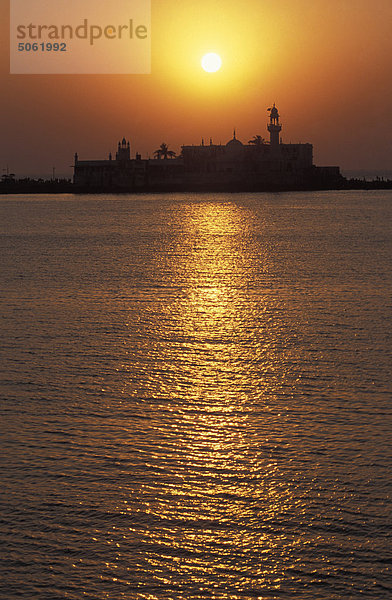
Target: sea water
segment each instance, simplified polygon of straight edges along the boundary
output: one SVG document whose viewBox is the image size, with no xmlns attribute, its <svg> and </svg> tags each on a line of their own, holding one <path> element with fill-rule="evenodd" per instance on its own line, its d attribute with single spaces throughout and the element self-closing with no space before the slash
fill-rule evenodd
<svg viewBox="0 0 392 600">
<path fill-rule="evenodd" d="M 83 600 L 299 599 L 303 600 L 390 599 L 392 592 L 391 456 L 392 191 L 345 191 L 269 194 L 224 194 L 0 196 L 1 220 L 2 302 L 1 451 L 2 463 L 1 516 L 1 599 Z"/>
</svg>

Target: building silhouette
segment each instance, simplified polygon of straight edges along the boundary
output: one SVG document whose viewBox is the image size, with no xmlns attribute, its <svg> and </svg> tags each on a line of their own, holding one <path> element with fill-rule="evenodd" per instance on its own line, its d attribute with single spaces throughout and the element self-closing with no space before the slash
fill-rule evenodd
<svg viewBox="0 0 392 600">
<path fill-rule="evenodd" d="M 331 189 L 341 187 L 345 180 L 341 175 L 339 167 L 318 167 L 313 164 L 313 147 L 311 143 L 291 144 L 283 143 L 280 136 L 282 129 L 279 113 L 275 103 L 269 110 L 269 120 L 267 126 L 270 141 L 266 141 L 260 136 L 256 136 L 245 145 L 237 138 L 235 129 L 232 138 L 225 144 L 214 144 L 211 138 L 208 144 L 203 142 L 199 145 L 183 145 L 180 156 L 169 158 L 175 154 L 167 150 L 166 143 L 160 146 L 166 148 L 165 156 L 159 151 L 155 152 L 156 158 L 143 159 L 138 153 L 132 159 L 130 143 L 125 138 L 119 142 L 115 160 L 110 153 L 107 160 L 81 161 L 75 153 L 74 172 L 74 185 L 82 191 L 173 191 L 214 190 L 240 191 L 305 189 Z"/>
</svg>

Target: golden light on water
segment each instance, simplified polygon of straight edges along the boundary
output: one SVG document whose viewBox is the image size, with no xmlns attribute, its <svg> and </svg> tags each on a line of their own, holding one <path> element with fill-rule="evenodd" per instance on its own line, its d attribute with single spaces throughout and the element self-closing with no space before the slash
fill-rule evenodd
<svg viewBox="0 0 392 600">
<path fill-rule="evenodd" d="M 389 295 L 384 283 L 388 255 L 373 252 L 391 202 L 358 200 L 358 192 L 280 194 L 170 194 L 98 198 L 32 200 L 31 208 L 12 200 L 12 210 L 3 228 L 9 287 L 5 347 L 11 351 L 6 363 L 5 457 L 9 468 L 4 484 L 10 526 L 5 543 L 10 556 L 9 598 L 21 580 L 23 600 L 61 590 L 78 598 L 80 589 L 96 600 L 143 598 L 238 600 L 246 598 L 342 598 L 342 589 L 361 597 L 361 590 L 373 590 L 368 599 L 379 600 L 389 583 L 386 562 L 388 509 L 386 481 L 390 460 L 381 441 L 388 438 L 389 362 L 383 352 Z M 367 328 L 370 298 L 376 311 Z M 21 265 L 25 265 L 25 284 L 21 287 Z M 363 252 L 358 260 L 358 239 L 362 240 Z M 369 334 L 375 351 L 369 357 Z M 26 341 L 32 349 L 26 362 Z"/>
<path fill-rule="evenodd" d="M 143 438 L 132 477 L 140 480 L 139 489 L 116 506 L 124 514 L 141 516 L 153 524 L 147 531 L 134 524 L 119 542 L 118 557 L 120 561 L 127 543 L 154 544 L 158 551 L 148 559 L 156 580 L 169 587 L 179 573 L 189 585 L 207 586 L 224 572 L 228 583 L 235 580 L 239 565 L 232 560 L 233 548 L 242 554 L 241 581 L 246 585 L 274 583 L 277 590 L 291 560 L 292 549 L 299 541 L 285 532 L 268 527 L 277 519 L 284 522 L 295 508 L 292 485 L 280 469 L 273 443 L 268 438 L 281 429 L 285 416 L 269 404 L 272 397 L 280 397 L 286 382 L 284 345 L 285 327 L 274 294 L 252 288 L 252 281 L 261 276 L 270 277 L 271 259 L 267 247 L 255 235 L 263 226 L 250 209 L 231 202 L 216 204 L 201 201 L 187 204 L 170 214 L 171 232 L 165 244 L 165 253 L 155 256 L 154 269 L 160 269 L 171 284 L 160 292 L 162 316 L 157 329 L 154 304 L 145 302 L 144 320 L 135 325 L 141 348 L 128 347 L 133 373 L 129 378 L 125 364 L 123 397 L 138 397 L 144 418 L 140 430 L 129 430 L 129 440 L 140 434 Z M 148 437 L 143 433 L 147 422 L 149 429 Z M 186 562 L 176 555 L 187 554 Z M 127 432 L 124 426 L 124 442 L 126 447 Z"/>
<path fill-rule="evenodd" d="M 158 360 L 161 368 L 144 373 L 149 393 L 174 399 L 184 395 L 196 402 L 202 399 L 215 400 L 217 385 L 220 390 L 219 405 L 226 411 L 238 410 L 238 398 L 246 404 L 251 397 L 253 403 L 256 390 L 259 401 L 265 389 L 271 394 L 271 386 L 276 386 L 275 373 L 280 373 L 279 382 L 283 384 L 281 369 L 282 353 L 278 351 L 280 332 L 284 326 L 276 316 L 278 298 L 267 289 L 261 292 L 249 287 L 251 281 L 263 272 L 267 280 L 271 259 L 267 248 L 257 244 L 257 254 L 251 255 L 244 253 L 243 241 L 245 232 L 259 226 L 251 212 L 230 202 L 218 206 L 205 202 L 187 205 L 179 214 L 173 215 L 176 225 L 165 256 L 157 256 L 156 268 L 166 273 L 168 279 L 183 291 L 165 305 L 166 320 L 160 323 L 160 335 L 164 335 L 169 322 L 175 331 L 174 339 L 161 350 L 159 343 L 152 351 L 151 335 L 156 338 L 156 321 L 140 323 L 140 333 L 146 340 L 146 349 L 153 362 Z M 139 389 L 139 380 L 124 382 L 124 393 L 129 394 L 131 388 Z M 140 359 L 140 368 L 146 369 L 144 351 Z M 173 371 L 173 364 L 182 365 L 179 372 Z M 135 360 L 134 349 L 130 347 L 130 356 Z"/>
</svg>

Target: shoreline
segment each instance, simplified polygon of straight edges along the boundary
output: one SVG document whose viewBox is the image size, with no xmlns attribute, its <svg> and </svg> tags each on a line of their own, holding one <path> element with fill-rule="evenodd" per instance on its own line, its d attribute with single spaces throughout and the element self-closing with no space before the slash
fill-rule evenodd
<svg viewBox="0 0 392 600">
<path fill-rule="evenodd" d="M 333 186 L 311 185 L 307 186 L 271 185 L 244 185 L 240 183 L 223 185 L 190 185 L 182 184 L 156 185 L 133 187 L 78 186 L 70 181 L 53 181 L 49 180 L 45 181 L 34 180 L 26 181 L 15 180 L 8 182 L 0 182 L 0 194 L 39 194 L 43 193 L 60 194 L 68 193 L 77 194 L 112 194 L 131 193 L 135 194 L 156 193 L 172 193 L 176 192 L 191 193 L 203 192 L 216 193 L 222 192 L 229 193 L 286 192 L 295 191 L 300 192 L 304 191 L 363 190 L 385 190 L 392 189 L 392 180 L 373 180 L 351 179 L 343 181 L 340 185 Z"/>
</svg>

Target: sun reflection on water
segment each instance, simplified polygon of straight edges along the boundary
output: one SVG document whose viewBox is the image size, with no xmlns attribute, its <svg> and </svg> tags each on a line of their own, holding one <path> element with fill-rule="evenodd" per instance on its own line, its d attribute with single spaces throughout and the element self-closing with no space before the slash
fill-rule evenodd
<svg viewBox="0 0 392 600">
<path fill-rule="evenodd" d="M 133 373 L 124 386 L 123 393 L 138 398 L 144 418 L 139 432 L 136 465 L 131 477 L 140 482 L 136 495 L 134 487 L 125 507 L 119 507 L 138 525 L 130 528 L 125 540 L 129 544 L 129 536 L 145 547 L 145 568 L 153 573 L 154 582 L 169 586 L 179 574 L 186 584 L 203 596 L 203 589 L 216 590 L 220 598 L 236 598 L 236 591 L 255 589 L 267 581 L 277 588 L 297 539 L 284 530 L 293 506 L 291 484 L 280 471 L 269 440 L 267 421 L 278 427 L 282 417 L 271 405 L 286 384 L 285 379 L 285 329 L 280 299 L 271 294 L 268 253 L 255 234 L 256 228 L 251 212 L 232 203 L 210 204 L 206 202 L 186 206 L 176 222 L 166 255 L 157 258 L 165 280 L 170 282 L 164 291 L 165 303 L 158 308 L 165 316 L 158 324 L 154 319 L 154 307 L 146 303 L 143 321 L 139 321 L 139 349 L 130 349 Z M 261 276 L 265 289 L 253 284 Z M 177 588 L 178 598 L 187 597 Z"/>
<path fill-rule="evenodd" d="M 1 588 L 7 598 L 86 597 L 102 600 L 284 599 L 289 598 L 339 600 L 343 597 L 384 598 L 390 582 L 389 467 L 390 360 L 386 351 L 389 291 L 385 286 L 390 247 L 385 217 L 392 205 L 385 194 L 367 195 L 332 193 L 234 194 L 58 198 L 4 199 L 8 212 L 2 242 L 5 250 L 3 420 L 3 550 L 8 572 Z"/>
</svg>

